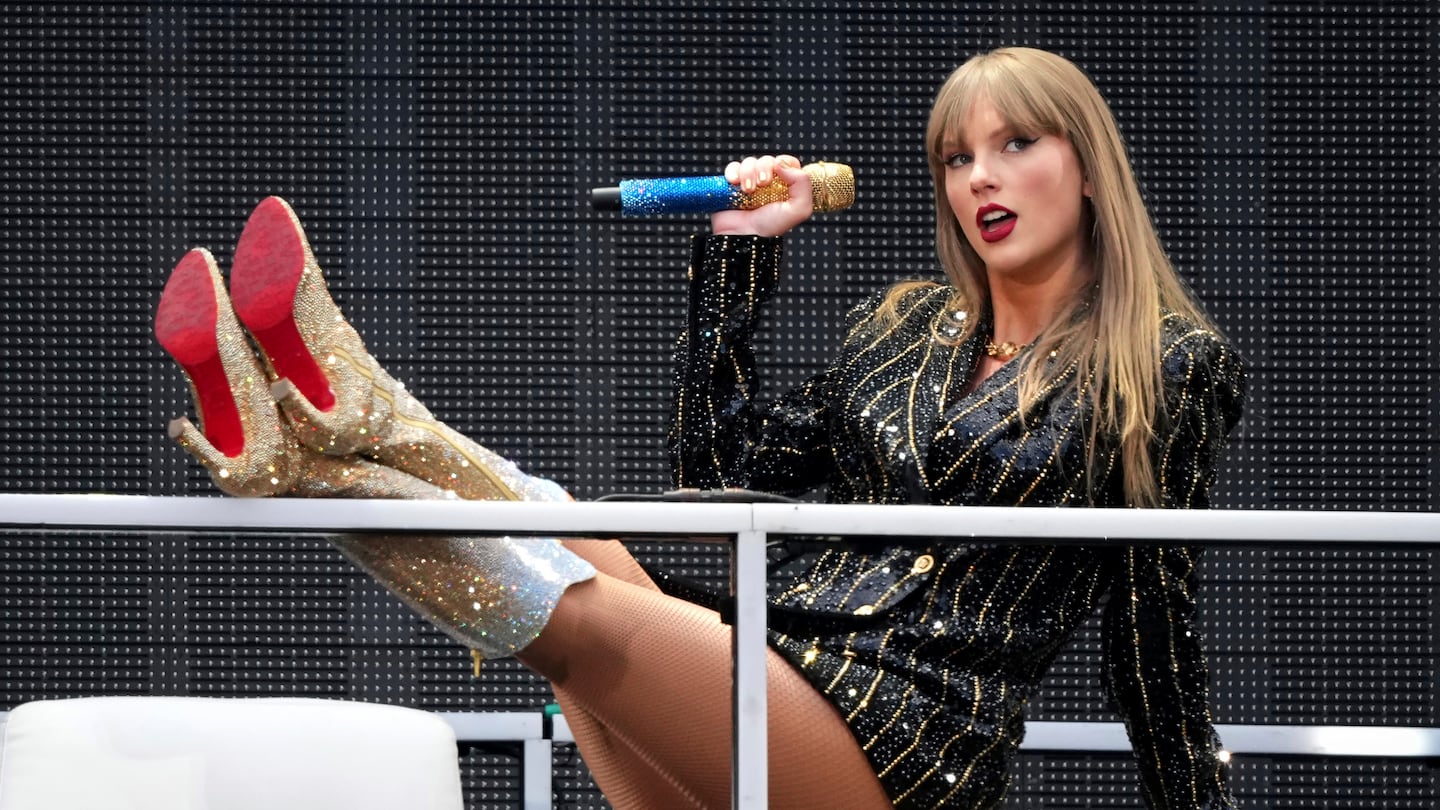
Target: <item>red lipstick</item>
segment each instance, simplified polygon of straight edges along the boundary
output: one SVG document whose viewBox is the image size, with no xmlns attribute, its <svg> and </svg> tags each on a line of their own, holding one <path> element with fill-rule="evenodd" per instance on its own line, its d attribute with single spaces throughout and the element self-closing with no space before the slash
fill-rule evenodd
<svg viewBox="0 0 1440 810">
<path fill-rule="evenodd" d="M 983 240 L 990 243 L 997 242 L 1005 238 L 1013 231 L 1017 218 L 1015 213 L 1004 207 L 994 203 L 989 203 L 977 209 L 976 222 Z M 1003 216 L 996 216 L 997 212 Z"/>
</svg>

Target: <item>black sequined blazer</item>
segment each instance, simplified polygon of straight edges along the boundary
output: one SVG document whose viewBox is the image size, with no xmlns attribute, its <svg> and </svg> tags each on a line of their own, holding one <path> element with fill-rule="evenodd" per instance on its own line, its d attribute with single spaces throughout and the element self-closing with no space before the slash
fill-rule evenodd
<svg viewBox="0 0 1440 810">
<path fill-rule="evenodd" d="M 997 805 L 1009 782 L 1008 763 L 1023 734 L 1023 711 L 1045 671 L 1074 629 L 1103 602 L 1103 685 L 1129 731 L 1145 797 L 1153 808 L 1232 807 L 1223 753 L 1207 710 L 1207 669 L 1195 622 L 1196 549 L 1177 546 L 978 546 L 923 538 L 913 542 L 857 542 L 816 553 L 773 596 L 771 644 L 840 710 L 896 806 L 977 808 Z M 905 304 L 899 325 L 877 332 L 861 307 L 832 366 L 766 406 L 759 403 L 751 343 L 759 312 L 779 280 L 779 238 L 702 236 L 693 241 L 688 323 L 677 347 L 675 396 L 669 442 L 675 485 L 687 488 L 739 487 L 791 495 L 826 486 L 830 502 L 1123 507 L 1117 447 L 1101 436 L 1091 462 L 1085 405 L 1074 396 L 1046 395 L 1022 423 L 1017 414 L 1017 385 L 1023 362 L 1012 361 L 965 394 L 984 335 L 954 345 L 935 337 L 955 327 L 946 287 L 917 294 Z M 1238 357 L 1218 336 L 1173 317 L 1162 318 L 1165 424 L 1153 447 L 1165 505 L 1205 508 L 1216 458 L 1242 410 L 1245 373 Z"/>
</svg>

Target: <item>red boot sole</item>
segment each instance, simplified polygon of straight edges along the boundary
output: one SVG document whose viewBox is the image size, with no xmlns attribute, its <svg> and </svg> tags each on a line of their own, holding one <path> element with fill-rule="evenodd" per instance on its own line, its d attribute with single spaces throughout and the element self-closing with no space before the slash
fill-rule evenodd
<svg viewBox="0 0 1440 810">
<path fill-rule="evenodd" d="M 313 406 L 327 412 L 334 406 L 335 398 L 329 382 L 301 336 L 294 314 L 295 297 L 306 263 L 303 235 L 285 203 L 276 197 L 269 197 L 257 205 L 246 224 L 238 241 L 231 270 L 231 297 L 239 318 L 264 351 L 278 377 L 288 379 Z"/>
<path fill-rule="evenodd" d="M 184 370 L 195 388 L 197 410 L 206 438 L 216 450 L 231 458 L 243 453 L 245 443 L 242 423 L 220 355 L 217 334 L 217 292 L 206 255 L 201 250 L 191 250 L 177 263 L 162 293 L 155 320 L 155 333 L 158 341 Z"/>
</svg>

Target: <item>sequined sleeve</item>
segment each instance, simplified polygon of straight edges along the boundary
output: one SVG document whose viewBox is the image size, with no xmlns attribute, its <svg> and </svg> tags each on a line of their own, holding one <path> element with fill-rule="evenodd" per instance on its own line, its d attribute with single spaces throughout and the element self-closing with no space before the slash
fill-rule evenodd
<svg viewBox="0 0 1440 810">
<path fill-rule="evenodd" d="M 1125 720 L 1140 771 L 1144 793 L 1151 808 L 1230 808 L 1235 804 L 1227 783 L 1228 764 L 1208 711 L 1208 672 L 1196 617 L 1197 548 L 1149 545 L 1123 549 L 1104 619 L 1107 692 Z M 1167 415 L 1157 445 L 1163 496 L 1166 506 L 1200 508 L 1208 506 L 1208 492 L 1218 457 L 1242 409 L 1245 371 L 1232 351 L 1209 332 L 1172 333 L 1168 332 L 1164 371 Z"/>
<path fill-rule="evenodd" d="M 756 404 L 757 385 L 752 341 L 762 308 L 778 285 L 781 250 L 780 238 L 697 235 L 692 242 L 688 319 L 675 351 L 675 383 L 668 440 L 673 482 L 677 487 L 710 489 L 735 487 L 795 495 L 824 483 L 831 460 L 824 437 L 826 393 L 824 375 L 817 376 L 765 408 Z"/>
</svg>

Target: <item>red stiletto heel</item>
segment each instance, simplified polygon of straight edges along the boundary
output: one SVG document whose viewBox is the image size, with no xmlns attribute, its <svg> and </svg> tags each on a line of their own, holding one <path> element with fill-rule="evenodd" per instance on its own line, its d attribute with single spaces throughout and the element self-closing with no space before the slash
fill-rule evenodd
<svg viewBox="0 0 1440 810">
<path fill-rule="evenodd" d="M 244 430 L 221 355 L 219 314 L 222 307 L 218 300 L 225 295 L 221 279 L 212 256 L 202 248 L 187 253 L 175 267 L 162 293 L 155 321 L 156 339 L 182 368 L 191 387 L 204 434 L 212 446 L 227 458 L 238 457 L 244 449 Z M 233 333 L 227 328 L 225 340 L 245 340 L 236 325 Z"/>
<path fill-rule="evenodd" d="M 335 406 L 335 392 L 310 351 L 297 319 L 313 305 L 315 315 L 334 313 L 336 320 L 341 316 L 331 300 L 318 267 L 298 221 L 288 204 L 278 197 L 268 197 L 254 209 L 240 237 L 234 256 L 231 293 L 240 319 L 262 347 L 277 377 L 289 380 L 314 407 L 325 413 Z M 310 337 L 316 340 L 328 324 L 320 323 Z"/>
</svg>

